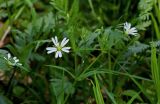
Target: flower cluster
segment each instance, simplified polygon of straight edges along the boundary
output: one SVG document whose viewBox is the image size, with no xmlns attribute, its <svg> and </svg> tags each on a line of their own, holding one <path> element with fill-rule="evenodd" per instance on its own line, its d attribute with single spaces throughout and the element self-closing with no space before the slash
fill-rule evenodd
<svg viewBox="0 0 160 104">
<path fill-rule="evenodd" d="M 61 58 L 62 56 L 62 51 L 68 53 L 70 52 L 68 51 L 72 48 L 70 47 L 65 47 L 65 46 L 69 41 L 69 39 L 65 38 L 60 42 L 58 40 L 57 36 L 53 37 L 55 38 L 51 38 L 51 39 L 53 43 L 53 47 L 47 47 L 46 49 L 48 54 L 55 52 L 55 58 Z M 125 22 L 124 25 L 123 29 L 124 27 L 124 33 L 128 35 L 138 36 L 137 35 L 137 29 L 135 27 L 131 27 L 131 23 Z"/>
<path fill-rule="evenodd" d="M 4 58 L 8 63 L 10 66 L 21 66 L 23 64 L 19 63 L 19 59 L 16 58 L 18 57 L 14 57 L 12 58 L 10 53 L 8 53 L 6 58 L 5 56 Z"/>
<path fill-rule="evenodd" d="M 134 27 L 131 28 L 131 24 L 127 22 L 125 23 L 124 24 L 124 28 L 125 34 L 130 35 L 134 35 L 135 37 L 137 33 L 137 29 Z"/>
<path fill-rule="evenodd" d="M 66 47 L 64 46 L 68 43 L 69 39 L 65 38 L 64 38 L 60 44 L 58 41 L 58 39 L 56 35 L 54 38 L 51 38 L 54 45 L 53 47 L 47 47 L 46 49 L 48 54 L 55 52 L 55 58 L 59 58 L 57 57 L 61 58 L 62 56 L 62 51 L 68 53 L 69 53 L 69 49 L 71 49 L 71 47 Z"/>
</svg>

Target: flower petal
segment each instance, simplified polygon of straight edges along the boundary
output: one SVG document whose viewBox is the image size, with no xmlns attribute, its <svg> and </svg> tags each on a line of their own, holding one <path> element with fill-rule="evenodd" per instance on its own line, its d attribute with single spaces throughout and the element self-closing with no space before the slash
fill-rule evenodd
<svg viewBox="0 0 160 104">
<path fill-rule="evenodd" d="M 14 59 L 15 64 L 16 63 L 19 62 L 19 59 Z"/>
<path fill-rule="evenodd" d="M 62 56 L 62 52 L 60 51 L 58 52 L 60 59 Z"/>
<path fill-rule="evenodd" d="M 11 57 L 11 54 L 9 52 L 8 54 L 8 59 L 12 58 Z"/>
<path fill-rule="evenodd" d="M 15 63 L 19 62 L 19 59 L 17 59 L 16 58 Z"/>
<path fill-rule="evenodd" d="M 13 59 L 16 63 L 19 62 L 19 58 L 18 60 L 17 57 L 13 57 Z"/>
<path fill-rule="evenodd" d="M 49 54 L 53 52 L 56 52 L 57 50 L 57 48 L 53 47 L 47 47 L 46 50 L 48 50 L 47 54 Z"/>
<path fill-rule="evenodd" d="M 51 38 L 55 46 L 59 45 L 58 44 L 58 39 L 56 35 L 55 38 Z"/>
<path fill-rule="evenodd" d="M 61 43 L 61 47 L 63 45 L 67 38 L 64 38 Z"/>
<path fill-rule="evenodd" d="M 61 43 L 61 47 L 63 47 L 68 43 L 69 39 L 65 38 L 64 38 Z"/>
<path fill-rule="evenodd" d="M 127 22 L 125 23 L 124 24 L 124 28 L 127 32 L 131 27 L 131 24 Z"/>
<path fill-rule="evenodd" d="M 137 31 L 135 27 L 134 27 L 129 30 L 129 34 L 133 35 L 137 34 Z"/>
<path fill-rule="evenodd" d="M 55 38 L 56 43 L 58 43 L 58 39 L 56 35 Z"/>
<path fill-rule="evenodd" d="M 13 57 L 14 60 L 18 59 L 16 58 L 18 57 Z"/>
<path fill-rule="evenodd" d="M 50 51 L 50 50 L 54 51 L 52 50 L 57 51 L 57 48 L 53 47 L 47 47 L 46 50 Z"/>
<path fill-rule="evenodd" d="M 134 27 L 130 29 L 130 31 L 135 32 L 137 32 L 137 29 Z"/>
<path fill-rule="evenodd" d="M 62 48 L 62 52 L 63 51 L 67 53 L 69 53 L 69 49 L 72 47 L 66 47 Z"/>
<path fill-rule="evenodd" d="M 17 65 L 22 66 L 22 64 L 21 63 L 17 63 Z"/>
<path fill-rule="evenodd" d="M 51 50 L 46 52 L 48 53 L 46 54 L 49 54 L 54 52 L 56 51 Z"/>
<path fill-rule="evenodd" d="M 55 58 L 58 58 L 59 54 L 58 52 L 59 52 L 58 50 L 55 54 Z"/>
</svg>

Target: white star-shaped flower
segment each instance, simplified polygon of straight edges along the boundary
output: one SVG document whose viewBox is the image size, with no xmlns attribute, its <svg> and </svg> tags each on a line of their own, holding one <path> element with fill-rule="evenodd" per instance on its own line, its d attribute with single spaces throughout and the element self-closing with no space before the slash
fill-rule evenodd
<svg viewBox="0 0 160 104">
<path fill-rule="evenodd" d="M 18 57 L 14 57 L 12 58 L 10 53 L 8 53 L 6 58 L 5 56 L 4 58 L 8 63 L 9 65 L 14 66 L 18 66 L 16 65 L 20 66 L 23 64 L 19 63 L 19 59 L 16 58 Z"/>
<path fill-rule="evenodd" d="M 134 35 L 135 37 L 137 33 L 137 29 L 134 27 L 131 28 L 131 24 L 127 22 L 125 23 L 124 24 L 124 28 L 125 34 L 130 35 Z"/>
<path fill-rule="evenodd" d="M 62 57 L 62 51 L 68 53 L 69 53 L 69 49 L 71 49 L 71 47 L 66 47 L 64 46 L 68 43 L 69 39 L 65 38 L 64 38 L 60 44 L 58 41 L 58 39 L 56 35 L 55 38 L 51 38 L 54 45 L 53 47 L 47 47 L 46 49 L 48 54 L 55 52 L 55 58 L 61 57 L 60 58 Z"/>
</svg>

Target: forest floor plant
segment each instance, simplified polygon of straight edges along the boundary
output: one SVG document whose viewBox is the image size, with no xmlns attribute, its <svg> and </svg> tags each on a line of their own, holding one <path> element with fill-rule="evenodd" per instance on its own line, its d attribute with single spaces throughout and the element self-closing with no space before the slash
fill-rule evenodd
<svg viewBox="0 0 160 104">
<path fill-rule="evenodd" d="M 160 104 L 160 39 L 160 0 L 0 0 L 0 82 L 0 104 Z"/>
</svg>

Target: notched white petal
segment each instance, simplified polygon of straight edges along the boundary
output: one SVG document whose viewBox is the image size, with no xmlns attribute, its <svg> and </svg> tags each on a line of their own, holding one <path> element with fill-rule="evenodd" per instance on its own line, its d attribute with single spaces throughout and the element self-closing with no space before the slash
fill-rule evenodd
<svg viewBox="0 0 160 104">
<path fill-rule="evenodd" d="M 53 53 L 55 51 L 51 50 L 46 52 L 48 53 L 47 54 Z"/>
<path fill-rule="evenodd" d="M 64 38 L 61 43 L 62 48 L 64 45 L 63 45 L 67 38 Z"/>
<path fill-rule="evenodd" d="M 55 44 L 56 43 L 54 38 L 51 38 L 52 42 Z"/>
<path fill-rule="evenodd" d="M 58 39 L 56 35 L 55 38 L 56 43 L 58 43 Z"/>
<path fill-rule="evenodd" d="M 131 28 L 131 24 L 127 22 L 125 23 L 124 24 L 124 29 L 128 30 L 129 29 Z"/>
<path fill-rule="evenodd" d="M 55 38 L 51 38 L 53 43 L 54 43 L 55 46 L 59 45 L 58 44 L 58 39 L 56 35 Z"/>
<path fill-rule="evenodd" d="M 46 50 L 48 50 L 51 51 L 49 50 L 56 51 L 57 51 L 57 48 L 53 47 L 47 47 Z"/>
<path fill-rule="evenodd" d="M 57 48 L 53 47 L 47 47 L 46 50 L 48 50 L 47 53 L 48 54 L 52 53 L 57 51 Z"/>
<path fill-rule="evenodd" d="M 63 47 L 68 43 L 69 39 L 64 39 L 66 40 L 63 39 L 61 43 L 61 47 Z"/>
<path fill-rule="evenodd" d="M 65 49 L 63 49 L 61 50 L 67 53 L 69 53 L 69 50 Z"/>
<path fill-rule="evenodd" d="M 9 60 L 11 58 L 11 54 L 9 53 L 7 55 Z"/>
<path fill-rule="evenodd" d="M 67 53 L 71 52 L 69 51 L 70 47 L 65 47 L 61 49 L 63 50 L 61 51 L 63 51 Z"/>
<path fill-rule="evenodd" d="M 59 55 L 58 50 L 55 54 L 55 58 L 58 58 Z"/>
<path fill-rule="evenodd" d="M 137 32 L 136 28 L 134 27 L 135 28 L 131 28 L 130 31 L 133 32 Z"/>
<path fill-rule="evenodd" d="M 62 55 L 62 52 L 60 51 L 58 51 L 59 56 L 61 59 Z"/>
</svg>

